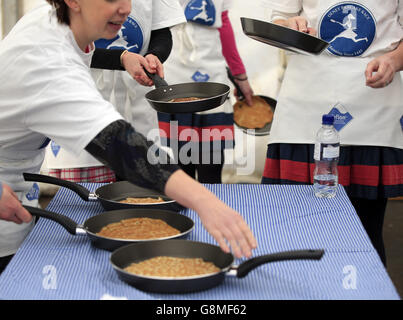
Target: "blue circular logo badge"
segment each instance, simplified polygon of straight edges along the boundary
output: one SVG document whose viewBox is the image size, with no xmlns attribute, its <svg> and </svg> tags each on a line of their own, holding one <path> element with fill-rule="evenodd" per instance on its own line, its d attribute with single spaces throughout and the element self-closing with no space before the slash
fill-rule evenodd
<svg viewBox="0 0 403 320">
<path fill-rule="evenodd" d="M 134 19 L 129 16 L 116 37 L 112 39 L 100 39 L 95 42 L 95 46 L 98 48 L 107 49 L 114 49 L 127 50 L 135 53 L 139 53 L 143 45 L 144 39 L 143 32 L 138 23 Z"/>
<path fill-rule="evenodd" d="M 187 21 L 190 21 L 205 25 L 212 26 L 215 22 L 216 12 L 214 4 L 211 0 L 191 0 L 188 4 L 185 9 L 185 14 Z"/>
<path fill-rule="evenodd" d="M 330 44 L 327 50 L 333 54 L 339 56 L 353 57 L 362 55 L 370 46 L 374 39 L 376 32 L 376 25 L 375 18 L 369 10 L 360 4 L 353 2 L 345 2 L 330 8 L 322 17 L 319 23 L 319 37 L 324 40 L 330 43 Z"/>
</svg>

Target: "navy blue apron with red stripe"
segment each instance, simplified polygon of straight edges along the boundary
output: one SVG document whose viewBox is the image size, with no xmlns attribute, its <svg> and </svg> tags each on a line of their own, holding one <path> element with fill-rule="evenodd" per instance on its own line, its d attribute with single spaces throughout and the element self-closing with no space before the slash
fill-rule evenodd
<svg viewBox="0 0 403 320">
<path fill-rule="evenodd" d="M 346 191 L 350 197 L 364 198 L 371 199 L 397 197 L 403 195 L 403 150 L 389 147 L 363 146 L 342 146 L 340 149 L 340 154 L 338 166 L 339 183 L 345 187 Z M 313 158 L 314 148 L 314 144 L 270 144 L 268 148 L 265 168 L 263 174 L 262 183 L 269 184 L 313 184 L 313 172 L 315 164 Z"/>
</svg>

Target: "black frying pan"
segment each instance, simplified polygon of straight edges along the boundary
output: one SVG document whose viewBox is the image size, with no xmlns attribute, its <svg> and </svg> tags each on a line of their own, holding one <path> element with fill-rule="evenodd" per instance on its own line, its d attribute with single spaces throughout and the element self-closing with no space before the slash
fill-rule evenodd
<svg viewBox="0 0 403 320">
<path fill-rule="evenodd" d="M 250 134 L 256 136 L 262 136 L 269 135 L 272 123 L 272 122 L 268 123 L 262 128 L 255 128 L 253 132 L 251 132 L 250 128 L 248 128 L 241 126 L 234 121 L 235 125 L 241 129 L 244 133 Z M 227 73 L 228 77 L 235 87 L 237 91 L 237 96 L 240 101 L 244 100 L 245 98 L 239 86 L 236 82 L 229 68 L 227 66 Z M 265 100 L 269 105 L 274 113 L 276 107 L 277 101 L 267 96 L 261 95 L 256 95 L 259 97 Z"/>
<path fill-rule="evenodd" d="M 89 238 L 94 246 L 101 249 L 112 251 L 122 246 L 136 242 L 140 242 L 157 241 L 187 236 L 194 229 L 194 222 L 189 218 L 181 214 L 163 210 L 145 209 L 133 209 L 109 211 L 92 217 L 86 220 L 82 225 L 77 223 L 68 217 L 60 214 L 44 210 L 36 207 L 24 206 L 31 214 L 43 218 L 49 219 L 58 223 L 66 229 L 71 235 L 86 234 Z M 149 239 L 145 240 L 137 239 L 130 240 L 126 239 L 117 239 L 100 236 L 96 234 L 105 226 L 111 223 L 118 222 L 125 219 L 136 218 L 145 218 L 143 217 L 163 220 L 172 227 L 178 229 L 181 233 L 177 235 L 165 238 Z"/>
<path fill-rule="evenodd" d="M 44 175 L 28 173 L 23 173 L 25 181 L 30 181 L 46 183 L 61 186 L 71 190 L 77 194 L 85 201 L 99 200 L 102 206 L 107 210 L 144 208 L 145 209 L 159 209 L 164 210 L 179 211 L 184 208 L 174 200 L 170 199 L 165 195 L 149 189 L 142 188 L 126 181 L 120 181 L 115 183 L 111 183 L 98 188 L 93 194 L 83 186 L 73 182 Z M 129 197 L 138 198 L 144 198 L 148 197 L 155 198 L 161 197 L 165 202 L 155 203 L 133 204 L 122 203 L 118 202 Z"/>
<path fill-rule="evenodd" d="M 249 37 L 258 41 L 283 49 L 294 52 L 312 55 L 317 55 L 324 51 L 329 45 L 329 43 L 319 38 L 310 35 L 306 33 L 301 32 L 282 26 L 273 23 L 242 17 L 241 20 L 243 31 Z"/>
<path fill-rule="evenodd" d="M 154 81 L 155 89 L 147 93 L 145 97 L 152 107 L 159 112 L 168 113 L 190 113 L 208 110 L 215 108 L 223 104 L 227 98 L 230 90 L 229 86 L 220 83 L 208 82 L 196 82 L 170 85 L 156 74 L 151 74 L 146 71 L 146 74 Z M 201 98 L 202 100 L 189 101 L 185 102 L 169 102 L 170 100 L 178 98 L 189 98 L 192 97 Z"/>
<path fill-rule="evenodd" d="M 225 279 L 226 273 L 241 278 L 245 277 L 250 271 L 259 266 L 269 262 L 302 259 L 309 259 L 320 260 L 324 252 L 323 250 L 306 250 L 283 252 L 265 255 L 253 258 L 246 261 L 237 266 L 233 266 L 234 257 L 232 254 L 223 252 L 218 246 L 205 243 L 185 240 L 171 240 L 169 241 L 147 242 L 128 245 L 120 248 L 113 252 L 110 259 L 111 264 L 117 273 L 120 279 L 137 288 L 144 291 L 167 293 L 181 293 L 205 290 L 218 285 Z M 212 262 L 221 270 L 217 273 L 191 277 L 173 278 L 150 277 L 132 274 L 122 270 L 134 262 L 138 262 L 158 256 L 167 256 L 187 258 L 201 258 L 207 262 Z"/>
</svg>

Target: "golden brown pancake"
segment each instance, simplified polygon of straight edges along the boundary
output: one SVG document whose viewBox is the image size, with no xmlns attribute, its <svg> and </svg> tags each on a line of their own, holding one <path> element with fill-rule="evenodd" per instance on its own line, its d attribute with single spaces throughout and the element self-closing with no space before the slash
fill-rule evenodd
<svg viewBox="0 0 403 320">
<path fill-rule="evenodd" d="M 170 102 L 188 102 L 193 101 L 202 100 L 202 98 L 193 97 L 189 97 L 187 98 L 176 98 L 169 101 Z"/>
<path fill-rule="evenodd" d="M 238 101 L 234 104 L 234 120 L 236 124 L 244 128 L 257 129 L 263 128 L 267 124 L 272 122 L 273 117 L 273 113 L 272 109 L 268 103 L 262 98 L 258 96 L 253 96 L 253 105 L 251 106 L 247 105 L 246 100 Z"/>
<path fill-rule="evenodd" d="M 119 201 L 120 203 L 139 204 L 158 203 L 166 202 L 160 197 L 157 198 L 157 199 L 149 197 L 145 198 L 137 198 L 129 197 L 124 200 Z"/>
<path fill-rule="evenodd" d="M 160 219 L 154 219 L 143 217 L 145 218 L 133 218 L 121 220 L 120 222 L 111 223 L 103 227 L 100 232 L 97 233 L 97 235 L 109 238 L 120 239 L 131 239 L 135 240 L 142 239 L 156 239 L 161 238 L 168 237 L 180 234 L 180 231 L 174 228 L 169 225 L 164 221 Z"/>
<path fill-rule="evenodd" d="M 207 274 L 216 273 L 221 270 L 211 262 L 207 262 L 200 258 L 184 258 L 163 256 L 159 256 L 142 261 L 138 263 L 134 263 L 125 268 L 125 271 L 133 274 L 145 276 L 162 277 L 180 277 L 197 276 Z"/>
</svg>

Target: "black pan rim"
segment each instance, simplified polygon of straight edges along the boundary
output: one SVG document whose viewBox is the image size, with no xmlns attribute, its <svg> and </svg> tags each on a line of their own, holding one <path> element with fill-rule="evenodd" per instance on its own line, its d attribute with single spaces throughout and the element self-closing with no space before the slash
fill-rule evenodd
<svg viewBox="0 0 403 320">
<path fill-rule="evenodd" d="M 192 232 L 195 226 L 194 225 L 188 230 L 179 234 L 167 237 L 160 238 L 144 239 L 134 239 L 116 238 L 112 238 L 101 236 L 97 234 L 90 231 L 85 227 L 83 229 L 89 234 L 100 239 L 109 240 L 109 241 L 114 240 L 120 242 L 127 242 L 127 244 L 134 243 L 148 242 L 157 241 L 167 240 L 179 238 L 184 236 Z"/>
<path fill-rule="evenodd" d="M 235 259 L 233 253 L 229 253 L 221 252 L 231 257 L 231 262 L 221 269 L 215 273 L 211 273 L 197 276 L 181 277 L 152 277 L 139 275 L 131 273 L 126 271 L 122 268 L 116 265 L 113 261 L 114 256 L 125 250 L 129 250 L 129 248 L 135 246 L 142 245 L 142 243 L 135 243 L 123 246 L 117 249 L 110 255 L 109 260 L 115 270 L 116 271 L 130 277 L 137 277 L 143 279 L 155 280 L 160 281 L 172 281 L 179 280 L 183 281 L 200 279 L 204 279 L 216 276 L 220 274 L 227 273 L 233 268 L 237 268 L 234 264 Z M 189 240 L 173 239 L 175 240 L 167 240 L 174 245 L 175 241 L 180 242 L 189 243 L 189 246 L 193 244 L 212 248 L 213 249 L 221 248 L 216 245 L 199 241 Z M 150 257 L 145 258 L 149 259 Z M 213 260 L 212 262 L 215 264 Z"/>
<path fill-rule="evenodd" d="M 190 218 L 185 215 L 172 211 L 168 210 L 154 209 L 150 209 L 146 208 L 142 209 L 119 209 L 110 211 L 107 211 L 89 218 L 82 224 L 77 226 L 81 229 L 85 230 L 86 233 L 98 239 L 119 242 L 126 242 L 128 246 L 129 244 L 149 242 L 168 240 L 184 237 L 193 231 L 195 227 L 195 222 Z M 130 212 L 133 210 L 138 210 L 139 216 L 144 211 L 149 213 L 156 212 L 161 212 L 169 214 L 170 216 L 177 217 L 181 219 L 186 220 L 191 224 L 191 228 L 184 231 L 179 234 L 167 237 L 147 239 L 133 239 L 115 238 L 105 237 L 98 234 L 88 229 L 88 223 L 92 220 L 101 220 L 104 215 L 113 215 L 114 212 L 119 213 L 127 211 Z M 161 219 L 160 217 L 156 219 Z"/>
<path fill-rule="evenodd" d="M 157 100 L 149 97 L 157 91 L 154 90 L 159 90 L 166 89 L 166 87 L 155 89 L 145 95 L 146 99 L 150 102 L 169 105 L 179 105 L 188 104 L 193 102 L 197 102 L 202 103 L 203 101 L 216 99 L 224 96 L 228 96 L 231 90 L 229 86 L 225 84 L 212 82 L 194 82 L 192 83 L 187 83 L 174 85 L 167 87 L 170 88 L 177 86 L 182 86 L 188 84 L 190 84 L 195 85 L 193 84 L 207 85 L 211 86 L 212 85 L 218 86 L 219 85 L 225 88 L 225 92 L 223 89 L 223 92 L 219 94 L 201 98 L 198 100 L 192 101 L 170 102 L 171 101 Z"/>
<path fill-rule="evenodd" d="M 261 38 L 262 40 L 255 39 L 255 40 L 264 42 L 263 39 L 270 42 L 274 46 L 299 53 L 298 49 L 307 53 L 315 54 L 319 54 L 327 48 L 330 44 L 324 40 L 306 33 L 292 29 L 279 25 L 266 21 L 244 17 L 241 17 L 242 26 L 244 33 L 248 36 L 252 38 L 257 37 Z M 296 44 L 291 42 L 286 38 L 279 41 L 278 39 L 270 38 L 262 34 L 258 34 L 255 30 L 250 30 L 248 23 L 257 24 L 261 26 L 269 27 L 279 32 L 286 32 L 292 34 L 300 38 L 300 41 L 307 41 L 316 43 L 316 47 L 313 49 L 306 45 Z M 279 45 L 275 45 L 275 43 Z"/>
</svg>

